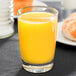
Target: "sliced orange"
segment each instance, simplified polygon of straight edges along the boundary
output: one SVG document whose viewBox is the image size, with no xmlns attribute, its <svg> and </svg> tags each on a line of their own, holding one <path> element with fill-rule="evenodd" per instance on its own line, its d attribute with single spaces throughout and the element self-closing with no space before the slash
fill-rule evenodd
<svg viewBox="0 0 76 76">
<path fill-rule="evenodd" d="M 72 22 L 71 22 L 69 27 L 68 28 L 69 33 L 73 36 L 72 37 L 76 39 L 76 20 Z"/>
<path fill-rule="evenodd" d="M 68 32 L 75 40 L 76 38 L 76 19 L 72 18 L 74 19 L 67 19 L 64 23 L 62 28 L 62 32 L 66 30 L 66 28 Z"/>
<path fill-rule="evenodd" d="M 76 20 L 76 19 L 67 19 L 64 23 L 62 29 L 63 30 L 67 28 L 68 23 L 70 23 L 72 21 Z"/>
<path fill-rule="evenodd" d="M 29 6 L 33 6 L 32 5 L 33 0 L 14 0 L 14 14 L 17 15 L 17 11 L 22 8 Z"/>
</svg>

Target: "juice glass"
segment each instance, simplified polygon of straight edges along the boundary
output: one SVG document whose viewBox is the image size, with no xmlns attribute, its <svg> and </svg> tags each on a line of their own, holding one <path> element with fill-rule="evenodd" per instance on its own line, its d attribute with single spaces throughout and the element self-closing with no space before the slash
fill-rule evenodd
<svg viewBox="0 0 76 76">
<path fill-rule="evenodd" d="M 21 56 L 23 63 L 23 68 L 28 71 L 30 72 L 37 73 L 45 72 L 50 70 L 51 68 L 52 70 L 54 57 L 55 51 L 56 41 L 57 25 L 58 21 L 57 23 L 58 12 L 57 10 L 51 7 L 39 6 L 28 6 L 30 7 L 25 7 L 19 10 L 18 13 L 19 15 L 18 20 L 18 24 L 19 38 L 20 48 Z"/>
</svg>

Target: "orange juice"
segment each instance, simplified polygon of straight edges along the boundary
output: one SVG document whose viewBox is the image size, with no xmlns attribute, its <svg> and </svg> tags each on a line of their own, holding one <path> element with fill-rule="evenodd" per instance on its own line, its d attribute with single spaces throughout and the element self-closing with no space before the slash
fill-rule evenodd
<svg viewBox="0 0 76 76">
<path fill-rule="evenodd" d="M 31 12 L 29 13 L 25 13 L 20 16 L 19 15 L 18 22 L 19 37 L 20 43 L 20 48 L 22 60 L 28 63 L 35 64 L 42 64 L 50 62 L 53 60 L 55 51 L 56 39 L 56 34 L 57 22 L 57 18 L 55 17 L 54 16 L 52 13 L 42 12 Z"/>
</svg>

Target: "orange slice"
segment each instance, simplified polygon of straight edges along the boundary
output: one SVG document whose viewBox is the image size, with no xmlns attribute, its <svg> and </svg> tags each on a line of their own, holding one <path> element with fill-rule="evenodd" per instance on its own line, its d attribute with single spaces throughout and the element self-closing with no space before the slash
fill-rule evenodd
<svg viewBox="0 0 76 76">
<path fill-rule="evenodd" d="M 72 22 L 70 22 L 70 26 L 68 28 L 69 33 L 73 36 L 72 37 L 76 39 L 76 20 Z"/>
<path fill-rule="evenodd" d="M 69 38 L 68 39 L 76 41 L 76 19 L 74 18 L 69 18 L 71 19 L 67 19 L 64 23 L 62 29 L 62 31 L 65 37 Z"/>
<path fill-rule="evenodd" d="M 63 30 L 65 30 L 66 29 L 68 24 L 72 21 L 75 21 L 76 19 L 67 19 L 64 23 L 62 29 Z"/>
<path fill-rule="evenodd" d="M 17 15 L 18 10 L 25 7 L 29 6 L 33 6 L 32 5 L 33 0 L 14 0 L 14 14 Z M 27 9 L 27 11 L 28 11 L 28 10 Z"/>
</svg>

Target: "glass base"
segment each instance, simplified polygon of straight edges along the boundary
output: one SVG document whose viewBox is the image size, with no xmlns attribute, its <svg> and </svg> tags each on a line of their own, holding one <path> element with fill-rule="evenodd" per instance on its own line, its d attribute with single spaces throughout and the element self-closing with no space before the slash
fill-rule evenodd
<svg viewBox="0 0 76 76">
<path fill-rule="evenodd" d="M 25 70 L 33 73 L 43 73 L 48 71 L 52 69 L 53 65 L 54 65 L 53 62 L 52 63 L 41 65 L 26 65 L 24 64 L 22 65 Z"/>
</svg>

